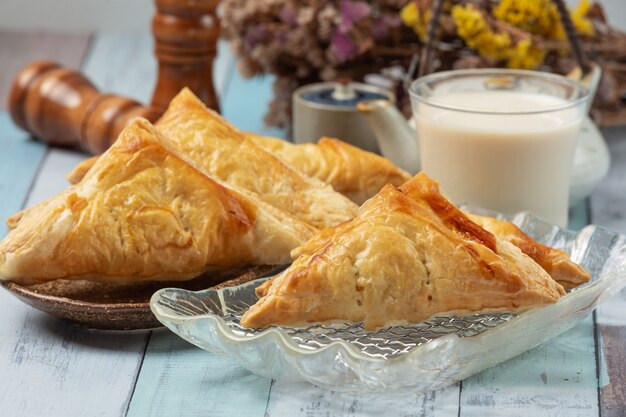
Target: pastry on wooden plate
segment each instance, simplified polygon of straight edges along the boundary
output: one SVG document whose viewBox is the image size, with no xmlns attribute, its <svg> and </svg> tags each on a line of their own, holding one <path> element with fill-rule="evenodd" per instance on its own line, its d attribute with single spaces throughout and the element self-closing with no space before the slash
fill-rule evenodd
<svg viewBox="0 0 626 417">
<path fill-rule="evenodd" d="M 210 270 L 232 268 L 247 265 L 268 265 L 289 263 L 289 251 L 309 238 L 316 229 L 252 196 L 235 191 L 203 174 L 170 149 L 167 141 L 146 120 L 138 119 L 125 129 L 111 148 L 103 154 L 80 182 L 57 195 L 13 217 L 12 222 L 14 227 L 0 244 L 0 279 L 26 284 L 61 279 L 89 279 L 103 282 L 128 283 L 151 281 L 179 281 L 188 280 Z"/>
<path fill-rule="evenodd" d="M 188 89 L 183 89 L 172 101 L 167 110 L 156 125 L 159 131 L 163 132 L 169 145 L 180 155 L 191 162 L 204 173 L 237 189 L 255 193 L 264 201 L 317 228 L 333 226 L 350 219 L 356 215 L 358 206 L 324 182 L 310 177 L 288 165 L 279 158 L 264 150 L 216 113 L 206 108 L 202 102 Z M 89 170 L 89 160 L 76 168 L 69 176 L 70 180 L 76 182 Z"/>
<path fill-rule="evenodd" d="M 280 139 L 248 133 L 248 137 L 253 139 L 257 145 L 278 156 L 292 166 L 308 175 L 319 179 L 333 186 L 335 190 L 345 195 L 359 205 L 375 195 L 387 184 L 399 186 L 411 178 L 409 174 L 381 156 L 368 152 L 337 139 L 329 138 L 321 138 L 317 144 L 310 143 L 304 144 L 293 144 Z"/>
<path fill-rule="evenodd" d="M 294 144 L 281 139 L 259 135 L 251 133 L 244 134 L 257 145 L 273 155 L 277 156 L 292 167 L 302 172 L 308 176 L 316 178 L 332 186 L 334 190 L 344 195 L 357 204 L 361 204 L 376 194 L 386 183 L 398 186 L 410 179 L 409 174 L 381 156 L 368 152 L 337 139 L 331 138 L 321 138 L 318 143 Z M 68 176 L 68 180 L 73 184 L 79 182 L 98 157 L 96 156 L 79 163 Z"/>
<path fill-rule="evenodd" d="M 309 322 L 340 321 L 363 322 L 367 330 L 404 322 L 419 322 L 439 313 L 463 314 L 498 310 L 515 311 L 556 302 L 565 292 L 540 266 L 513 244 L 497 237 L 472 221 L 441 195 L 437 183 L 423 174 L 419 174 L 398 189 L 389 185 L 361 207 L 359 215 L 351 221 L 321 232 L 324 238 L 315 238 L 293 252 L 299 256 L 288 269 L 258 289 L 259 301 L 246 312 L 241 321 L 242 326 L 257 328 L 273 325 L 296 325 Z"/>
</svg>

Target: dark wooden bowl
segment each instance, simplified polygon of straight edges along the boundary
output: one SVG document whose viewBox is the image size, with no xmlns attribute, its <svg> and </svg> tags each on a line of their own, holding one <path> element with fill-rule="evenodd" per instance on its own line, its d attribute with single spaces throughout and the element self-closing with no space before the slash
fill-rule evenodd
<svg viewBox="0 0 626 417">
<path fill-rule="evenodd" d="M 150 298 L 157 290 L 168 287 L 181 288 L 196 291 L 209 288 L 220 288 L 232 285 L 237 285 L 252 280 L 277 273 L 285 267 L 267 265 L 232 269 L 226 271 L 212 272 L 185 282 L 174 281 L 131 284 L 113 284 L 94 282 L 83 280 L 57 280 L 42 284 L 23 285 L 12 282 L 0 282 L 0 284 L 21 301 L 37 309 L 57 317 L 69 320 L 77 325 L 91 329 L 124 331 L 156 328 L 163 326 L 153 315 L 149 306 Z"/>
</svg>

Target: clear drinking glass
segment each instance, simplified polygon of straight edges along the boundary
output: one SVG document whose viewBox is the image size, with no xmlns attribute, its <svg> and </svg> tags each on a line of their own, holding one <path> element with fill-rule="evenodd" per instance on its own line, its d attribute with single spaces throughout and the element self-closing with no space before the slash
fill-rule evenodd
<svg viewBox="0 0 626 417">
<path fill-rule="evenodd" d="M 410 92 L 420 150 L 421 166 L 424 172 L 440 182 L 443 192 L 457 204 L 467 203 L 508 214 L 524 211 L 532 212 L 548 221 L 563 227 L 567 226 L 570 175 L 577 138 L 586 107 L 589 91 L 581 84 L 558 75 L 532 71 L 497 69 L 480 69 L 442 72 L 422 77 L 411 85 Z"/>
</svg>

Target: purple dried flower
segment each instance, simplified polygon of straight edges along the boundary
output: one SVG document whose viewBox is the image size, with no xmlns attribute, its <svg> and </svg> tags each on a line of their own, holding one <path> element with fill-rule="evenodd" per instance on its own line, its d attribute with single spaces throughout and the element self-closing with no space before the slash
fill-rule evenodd
<svg viewBox="0 0 626 417">
<path fill-rule="evenodd" d="M 385 39 L 389 34 L 389 29 L 399 27 L 401 23 L 401 18 L 397 15 L 392 15 L 386 14 L 374 19 L 372 25 L 372 36 L 377 40 Z"/>
<path fill-rule="evenodd" d="M 358 49 L 356 45 L 350 37 L 346 34 L 341 32 L 341 30 L 337 30 L 333 35 L 331 41 L 331 46 L 336 56 L 340 62 L 344 62 L 352 58 L 357 55 Z"/>
<path fill-rule="evenodd" d="M 363 1 L 358 1 L 342 0 L 340 8 L 341 14 L 341 22 L 339 26 L 339 30 L 346 33 L 352 28 L 354 24 L 371 14 L 371 6 Z"/>
<path fill-rule="evenodd" d="M 282 46 L 286 45 L 289 42 L 290 38 L 290 32 L 291 31 L 280 28 L 278 29 L 277 29 L 274 36 L 278 43 Z"/>
<path fill-rule="evenodd" d="M 281 10 L 279 14 L 279 17 L 281 21 L 290 25 L 296 25 L 297 23 L 297 12 L 295 8 L 293 6 L 289 5 L 285 5 Z"/>
<path fill-rule="evenodd" d="M 245 42 L 248 48 L 254 48 L 258 43 L 262 43 L 268 39 L 270 34 L 268 29 L 265 24 L 259 24 L 261 25 L 251 27 L 246 33 Z"/>
</svg>

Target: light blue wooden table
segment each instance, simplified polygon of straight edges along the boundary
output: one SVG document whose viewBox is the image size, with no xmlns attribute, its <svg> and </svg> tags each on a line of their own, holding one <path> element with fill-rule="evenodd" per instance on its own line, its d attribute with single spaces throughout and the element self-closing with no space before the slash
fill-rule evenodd
<svg viewBox="0 0 626 417">
<path fill-rule="evenodd" d="M 531 351 L 445 389 L 423 394 L 347 395 L 326 391 L 305 383 L 291 384 L 255 376 L 231 361 L 193 347 L 166 330 L 120 334 L 85 331 L 22 304 L 5 291 L 0 291 L 0 416 L 253 416 L 435 416 L 439 417 L 478 416 L 626 417 L 626 292 L 612 300 L 574 329 Z M 65 174 L 87 155 L 72 151 L 47 148 L 14 127 L 5 111 L 7 88 L 16 71 L 35 58 L 52 58 L 81 69 L 103 90 L 122 93 L 147 102 L 155 75 L 150 38 L 124 35 L 67 36 L 0 32 L 0 219 L 66 188 Z M 281 136 L 282 132 L 265 130 L 261 120 L 271 93 L 271 78 L 244 81 L 235 70 L 235 61 L 222 44 L 215 74 L 224 115 L 242 129 Z M 591 221 L 626 233 L 626 129 L 605 130 L 614 161 L 608 178 L 593 195 L 589 203 L 580 205 L 572 213 L 571 228 L 579 228 Z"/>
</svg>

